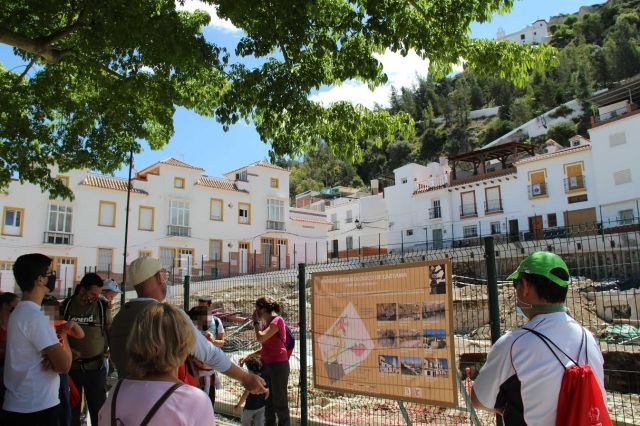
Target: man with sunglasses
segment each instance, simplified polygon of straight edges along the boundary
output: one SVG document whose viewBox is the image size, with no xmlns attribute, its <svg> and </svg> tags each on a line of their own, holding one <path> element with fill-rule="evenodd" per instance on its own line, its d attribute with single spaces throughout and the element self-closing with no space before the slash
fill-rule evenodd
<svg viewBox="0 0 640 426">
<path fill-rule="evenodd" d="M 111 321 L 111 312 L 108 308 L 106 300 L 100 298 L 103 285 L 103 279 L 95 273 L 87 273 L 76 287 L 74 295 L 66 299 L 61 303 L 60 310 L 63 319 L 77 323 L 86 336 L 82 339 L 69 338 L 69 344 L 74 354 L 74 359 L 69 374 L 79 391 L 84 394 L 92 424 L 97 424 L 99 411 L 106 398 L 106 379 L 104 358 L 108 348 L 107 334 Z M 77 426 L 81 424 L 81 404 L 77 404 L 72 410 L 71 426 Z"/>
<path fill-rule="evenodd" d="M 503 415 L 505 425 L 555 425 L 560 390 L 565 370 L 556 356 L 562 357 L 559 351 L 553 351 L 541 341 L 537 334 L 543 335 L 555 344 L 563 352 L 582 365 L 588 362 L 591 366 L 606 402 L 606 394 L 604 389 L 603 358 L 598 344 L 590 333 L 568 315 L 565 304 L 570 278 L 568 267 L 559 255 L 549 252 L 540 251 L 530 254 L 507 279 L 513 281 L 516 295 L 516 312 L 528 322 L 522 327 L 507 332 L 493 345 L 482 368 L 471 389 L 471 398 L 475 408 L 489 410 Z M 568 359 L 561 359 L 566 368 L 572 365 Z"/>
</svg>

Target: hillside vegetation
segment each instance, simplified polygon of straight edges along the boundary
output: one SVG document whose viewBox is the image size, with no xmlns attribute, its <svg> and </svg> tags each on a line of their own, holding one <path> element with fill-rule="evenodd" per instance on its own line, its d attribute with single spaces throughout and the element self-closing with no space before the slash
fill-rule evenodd
<svg viewBox="0 0 640 426">
<path fill-rule="evenodd" d="M 549 30 L 554 35 L 549 43 L 558 49 L 558 66 L 543 73 L 532 73 L 529 84 L 520 89 L 503 79 L 479 76 L 467 71 L 440 80 L 422 79 L 415 86 L 392 90 L 389 111 L 394 114 L 402 111 L 410 114 L 415 123 L 415 134 L 409 139 L 386 140 L 379 147 L 365 141 L 361 142 L 364 152 L 362 161 L 353 165 L 335 159 L 326 146 L 320 146 L 317 152 L 307 154 L 302 161 L 279 160 L 280 164 L 292 168 L 291 189 L 293 195 L 308 189 L 316 190 L 327 186 L 342 185 L 359 187 L 378 177 L 392 174 L 393 169 L 409 162 L 426 163 L 442 155 L 448 156 L 469 151 L 492 141 L 531 119 L 576 97 L 582 102 L 584 111 L 590 111 L 590 106 L 583 101 L 596 89 L 603 88 L 640 72 L 640 0 L 610 0 L 603 4 L 589 7 L 576 14 L 551 17 Z M 552 126 L 546 135 L 563 144 L 576 132 L 587 136 L 588 112 L 582 118 Z M 471 110 L 500 106 L 498 116 L 475 120 L 468 119 Z M 554 114 L 565 115 L 572 111 L 561 106 Z"/>
</svg>

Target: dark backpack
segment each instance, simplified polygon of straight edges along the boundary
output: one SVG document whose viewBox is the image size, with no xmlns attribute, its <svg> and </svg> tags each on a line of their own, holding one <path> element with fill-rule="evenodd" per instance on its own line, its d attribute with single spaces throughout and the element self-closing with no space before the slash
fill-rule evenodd
<svg viewBox="0 0 640 426">
<path fill-rule="evenodd" d="M 293 334 L 291 330 L 288 325 L 285 324 L 286 336 L 285 342 L 285 346 L 290 357 L 293 350 L 295 347 L 295 339 Z"/>
<path fill-rule="evenodd" d="M 284 338 L 281 337 L 282 339 L 288 354 L 289 358 L 290 358 L 292 354 L 295 347 L 295 338 L 291 330 L 287 324 L 285 322 L 285 334 Z"/>
<path fill-rule="evenodd" d="M 584 329 L 577 360 L 573 359 L 558 347 L 553 341 L 543 334 L 533 329 L 521 327 L 532 333 L 542 340 L 565 370 L 560 389 L 557 408 L 556 425 L 569 426 L 611 426 L 612 423 L 599 385 L 588 361 L 587 342 L 586 333 Z M 567 369 L 554 348 L 574 364 Z M 584 344 L 586 364 L 582 365 L 577 364 Z"/>
</svg>

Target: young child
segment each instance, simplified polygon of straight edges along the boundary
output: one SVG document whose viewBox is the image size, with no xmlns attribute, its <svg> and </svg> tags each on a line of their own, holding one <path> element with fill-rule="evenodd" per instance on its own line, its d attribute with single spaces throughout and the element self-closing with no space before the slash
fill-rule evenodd
<svg viewBox="0 0 640 426">
<path fill-rule="evenodd" d="M 215 403 L 215 391 L 216 373 L 211 367 L 201 362 L 194 358 L 192 358 L 192 363 L 197 371 L 201 388 L 210 398 L 212 405 Z M 206 307 L 198 306 L 190 309 L 188 315 L 196 327 L 209 342 L 214 343 L 215 337 L 209 330 L 208 317 L 208 311 Z M 213 387 L 212 384 L 212 377 L 213 379 Z"/>
<path fill-rule="evenodd" d="M 235 409 L 238 410 L 241 404 L 245 402 L 244 408 L 241 415 L 241 422 L 242 426 L 263 426 L 265 423 L 265 402 L 269 395 L 269 390 L 264 394 L 250 394 L 248 390 L 245 390 L 237 404 L 235 405 Z M 262 369 L 262 360 L 257 356 L 250 356 L 243 362 L 249 371 L 266 379 L 261 373 Z M 269 383 L 267 382 L 266 386 L 268 387 Z"/>
<path fill-rule="evenodd" d="M 68 322 L 60 319 L 59 310 L 60 303 L 53 295 L 45 295 L 42 302 L 42 309 L 45 315 L 49 317 L 51 323 L 55 330 L 57 338 L 63 347 L 68 346 L 67 335 L 80 339 L 84 338 L 84 333 L 81 327 L 76 323 L 72 321 Z M 59 396 L 60 400 L 59 419 L 60 426 L 69 426 L 71 422 L 71 406 L 70 387 L 72 386 L 68 374 L 60 374 L 60 381 Z"/>
</svg>

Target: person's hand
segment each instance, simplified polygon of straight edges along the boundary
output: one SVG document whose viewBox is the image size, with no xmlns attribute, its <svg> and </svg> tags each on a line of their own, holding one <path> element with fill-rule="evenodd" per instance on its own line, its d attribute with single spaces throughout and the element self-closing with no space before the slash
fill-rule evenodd
<svg viewBox="0 0 640 426">
<path fill-rule="evenodd" d="M 263 394 L 267 392 L 266 384 L 265 380 L 261 377 L 255 374 L 251 373 L 247 373 L 242 383 L 249 392 L 253 394 Z"/>
<path fill-rule="evenodd" d="M 75 360 L 80 358 L 81 357 L 81 353 L 78 351 L 71 348 L 72 358 L 72 360 Z"/>
<path fill-rule="evenodd" d="M 53 367 L 50 361 L 47 357 L 44 357 L 42 363 L 42 367 L 44 371 L 52 370 L 53 368 Z"/>
<path fill-rule="evenodd" d="M 62 334 L 67 334 L 76 324 L 76 322 L 69 320 L 71 321 L 68 321 L 61 327 L 60 332 Z"/>
<path fill-rule="evenodd" d="M 238 411 L 240 409 L 240 405 L 238 404 L 237 403 L 234 407 L 234 410 Z"/>
<path fill-rule="evenodd" d="M 246 358 L 247 357 L 241 357 L 239 360 L 238 364 L 241 366 L 245 366 L 244 365 Z"/>
</svg>

